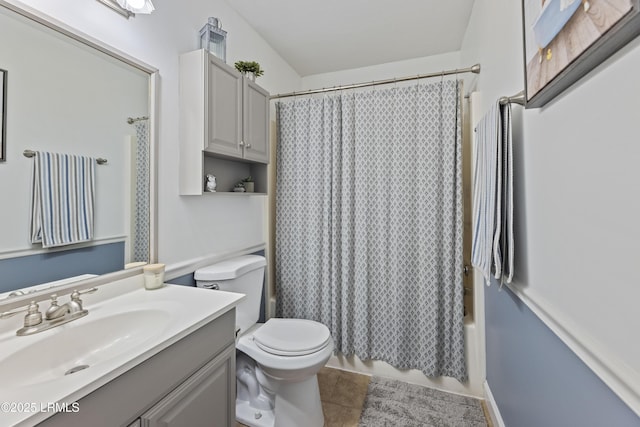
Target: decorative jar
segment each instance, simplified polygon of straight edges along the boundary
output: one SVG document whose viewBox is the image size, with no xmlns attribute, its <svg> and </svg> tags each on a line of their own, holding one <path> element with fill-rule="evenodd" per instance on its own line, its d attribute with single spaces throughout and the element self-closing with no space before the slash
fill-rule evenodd
<svg viewBox="0 0 640 427">
<path fill-rule="evenodd" d="M 222 29 L 220 19 L 211 16 L 208 21 L 200 31 L 200 48 L 208 49 L 212 54 L 226 62 L 226 40 L 227 32 Z"/>
</svg>

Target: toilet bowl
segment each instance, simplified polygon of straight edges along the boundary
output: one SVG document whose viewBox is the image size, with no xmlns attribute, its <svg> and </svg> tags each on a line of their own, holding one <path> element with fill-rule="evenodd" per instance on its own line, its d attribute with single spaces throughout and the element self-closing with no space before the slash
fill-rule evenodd
<svg viewBox="0 0 640 427">
<path fill-rule="evenodd" d="M 236 373 L 238 377 L 238 396 L 236 408 L 236 418 L 239 422 L 252 426 L 276 426 L 280 427 L 307 426 L 322 426 L 324 422 L 316 374 L 325 365 L 332 353 L 334 346 L 328 330 L 324 325 L 312 321 L 296 319 L 270 319 L 263 325 L 258 325 L 239 338 L 236 344 L 238 352 Z M 253 374 L 261 389 L 256 395 L 243 395 L 240 375 L 249 375 L 247 368 L 253 362 Z M 301 342 L 295 339 L 283 339 L 288 332 L 293 337 L 306 334 L 306 340 Z M 271 408 L 262 406 L 265 401 L 271 402 Z M 326 329 L 318 333 L 321 328 Z"/>
<path fill-rule="evenodd" d="M 237 393 L 236 406 L 236 420 L 251 427 L 323 427 L 324 421 L 316 373 L 326 364 L 334 349 L 334 344 L 329 331 L 325 325 L 314 321 L 302 319 L 270 319 L 264 324 L 257 324 L 266 262 L 262 256 L 248 255 L 212 265 L 196 271 L 195 276 L 198 287 L 245 293 L 246 297 L 236 308 L 237 351 L 236 364 Z"/>
</svg>

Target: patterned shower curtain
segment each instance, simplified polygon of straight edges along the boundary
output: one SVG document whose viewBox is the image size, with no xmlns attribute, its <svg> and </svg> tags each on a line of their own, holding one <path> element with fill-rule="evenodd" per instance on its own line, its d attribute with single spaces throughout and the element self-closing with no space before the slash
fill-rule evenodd
<svg viewBox="0 0 640 427">
<path fill-rule="evenodd" d="M 338 351 L 361 358 L 385 361 L 398 368 L 419 369 L 429 377 L 448 376 L 464 381 L 467 375 L 464 355 L 463 302 L 461 129 L 460 82 L 442 81 L 437 83 L 295 100 L 277 103 L 278 128 L 276 219 L 276 268 L 277 314 L 283 317 L 312 319 L 324 323 L 330 329 Z"/>
<path fill-rule="evenodd" d="M 146 120 L 136 122 L 134 126 L 136 133 L 135 182 L 134 225 L 133 252 L 133 261 L 150 261 L 149 247 L 150 231 L 150 214 L 149 210 L 150 200 L 150 169 L 149 164 L 150 153 L 148 124 Z"/>
</svg>

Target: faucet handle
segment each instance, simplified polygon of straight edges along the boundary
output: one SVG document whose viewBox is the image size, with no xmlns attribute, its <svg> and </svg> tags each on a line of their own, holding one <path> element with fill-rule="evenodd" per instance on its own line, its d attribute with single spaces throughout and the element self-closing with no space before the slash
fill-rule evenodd
<svg viewBox="0 0 640 427">
<path fill-rule="evenodd" d="M 97 288 L 93 288 L 82 291 L 74 290 L 71 295 L 71 302 L 76 304 L 74 306 L 74 311 L 81 311 L 83 308 L 82 304 L 83 304 L 81 299 L 80 298 L 81 295 L 95 292 L 99 289 Z"/>
<path fill-rule="evenodd" d="M 29 327 L 37 325 L 42 323 L 42 314 L 39 310 L 39 305 L 34 301 L 32 301 L 27 308 L 27 314 L 24 319 L 24 327 Z"/>
<path fill-rule="evenodd" d="M 18 310 L 8 312 L 0 313 L 0 319 L 4 319 L 9 318 L 19 313 L 27 311 L 27 313 L 24 319 L 24 327 L 28 327 L 37 325 L 42 323 L 42 315 L 39 309 L 39 305 L 35 301 L 31 301 L 29 305 L 25 308 Z"/>
<path fill-rule="evenodd" d="M 74 290 L 70 297 L 73 299 L 77 299 L 82 295 L 96 292 L 99 289 L 96 287 L 88 289 L 82 291 Z"/>
</svg>

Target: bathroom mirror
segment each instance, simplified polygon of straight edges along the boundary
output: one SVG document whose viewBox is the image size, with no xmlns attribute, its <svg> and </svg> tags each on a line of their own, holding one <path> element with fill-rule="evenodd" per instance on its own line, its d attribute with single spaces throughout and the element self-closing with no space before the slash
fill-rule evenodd
<svg viewBox="0 0 640 427">
<path fill-rule="evenodd" d="M 6 70 L 5 161 L 0 163 L 0 194 L 3 210 L 0 221 L 0 293 L 84 274 L 102 275 L 124 269 L 126 264 L 137 261 L 156 262 L 155 177 L 155 98 L 157 70 L 40 13 L 6 0 L 0 0 L 0 69 Z M 94 237 L 90 242 L 48 249 L 30 242 L 29 233 L 33 159 L 23 156 L 24 150 L 44 151 L 107 158 L 106 165 L 95 165 Z"/>
</svg>

